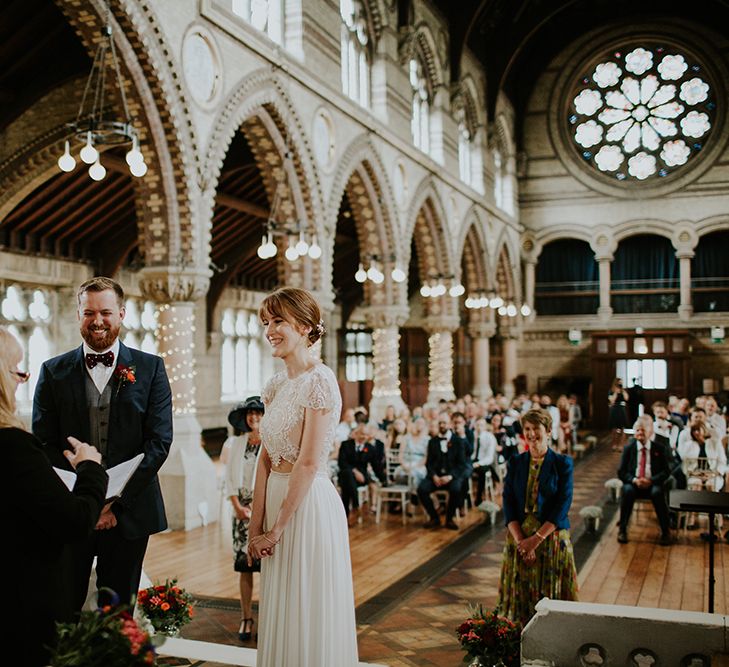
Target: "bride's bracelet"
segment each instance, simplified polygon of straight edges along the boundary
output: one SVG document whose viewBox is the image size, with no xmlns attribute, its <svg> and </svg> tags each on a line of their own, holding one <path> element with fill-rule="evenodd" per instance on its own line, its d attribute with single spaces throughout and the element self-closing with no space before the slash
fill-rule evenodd
<svg viewBox="0 0 729 667">
<path fill-rule="evenodd" d="M 265 532 L 261 537 L 272 545 L 276 545 L 278 543 L 278 539 L 274 541 L 269 535 L 269 532 Z"/>
</svg>

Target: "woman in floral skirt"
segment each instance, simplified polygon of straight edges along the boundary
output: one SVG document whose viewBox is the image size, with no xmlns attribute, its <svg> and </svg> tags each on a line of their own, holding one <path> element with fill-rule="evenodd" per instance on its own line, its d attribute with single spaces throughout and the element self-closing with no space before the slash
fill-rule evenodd
<svg viewBox="0 0 729 667">
<path fill-rule="evenodd" d="M 251 396 L 231 411 L 227 419 L 234 429 L 234 435 L 227 440 L 224 446 L 228 452 L 226 460 L 226 491 L 233 507 L 232 531 L 234 558 L 234 569 L 240 576 L 241 623 L 238 634 L 240 641 L 251 640 L 253 627 L 252 606 L 253 572 L 260 572 L 260 560 L 249 564 L 247 556 L 249 523 L 251 518 L 256 466 L 261 443 L 259 424 L 264 411 L 264 405 L 259 396 Z"/>
<path fill-rule="evenodd" d="M 502 614 L 524 626 L 534 614 L 536 603 L 544 597 L 562 600 L 577 600 L 577 581 L 573 550 L 570 537 L 568 516 L 573 494 L 573 465 L 571 457 L 556 453 L 549 447 L 552 421 L 548 412 L 542 409 L 534 409 L 526 413 L 521 419 L 528 450 L 512 458 L 509 462 L 503 489 L 503 508 L 508 534 L 504 549 L 499 589 L 499 609 Z"/>
</svg>

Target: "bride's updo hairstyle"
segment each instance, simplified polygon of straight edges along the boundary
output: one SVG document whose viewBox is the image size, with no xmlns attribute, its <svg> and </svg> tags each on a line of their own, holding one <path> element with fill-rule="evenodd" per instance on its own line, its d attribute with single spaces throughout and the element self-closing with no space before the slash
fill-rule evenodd
<svg viewBox="0 0 729 667">
<path fill-rule="evenodd" d="M 295 325 L 310 328 L 308 335 L 308 341 L 309 347 L 317 342 L 326 331 L 321 316 L 321 312 L 318 304 L 312 295 L 307 290 L 291 287 L 281 287 L 265 297 L 259 308 L 258 315 L 261 320 L 270 320 L 274 317 L 279 317 Z"/>
</svg>

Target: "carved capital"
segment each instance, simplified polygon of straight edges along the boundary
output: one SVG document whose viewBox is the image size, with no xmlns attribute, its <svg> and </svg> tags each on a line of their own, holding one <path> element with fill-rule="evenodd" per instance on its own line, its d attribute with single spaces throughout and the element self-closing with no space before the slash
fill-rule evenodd
<svg viewBox="0 0 729 667">
<path fill-rule="evenodd" d="M 395 305 L 390 306 L 370 306 L 362 309 L 366 322 L 369 327 L 374 329 L 395 328 L 399 328 L 403 326 L 409 315 L 409 310 L 407 306 Z"/>
<path fill-rule="evenodd" d="M 157 303 L 174 303 L 193 302 L 205 296 L 208 290 L 210 275 L 209 271 L 180 270 L 174 267 L 150 267 L 142 269 L 139 281 L 140 289 L 144 297 Z"/>
<path fill-rule="evenodd" d="M 442 332 L 452 332 L 460 327 L 460 318 L 456 315 L 441 315 L 437 316 L 430 316 L 425 319 L 425 328 L 429 333 Z"/>
<path fill-rule="evenodd" d="M 482 322 L 473 322 L 468 325 L 468 335 L 472 338 L 490 338 L 494 336 L 496 332 L 496 326 L 494 323 Z"/>
</svg>

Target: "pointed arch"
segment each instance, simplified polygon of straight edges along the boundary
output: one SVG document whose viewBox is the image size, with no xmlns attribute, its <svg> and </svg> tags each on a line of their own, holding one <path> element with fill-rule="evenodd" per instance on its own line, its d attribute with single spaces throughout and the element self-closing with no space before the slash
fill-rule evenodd
<svg viewBox="0 0 729 667">
<path fill-rule="evenodd" d="M 399 242 L 392 214 L 396 209 L 383 164 L 367 135 L 361 135 L 352 141 L 339 161 L 327 208 L 327 219 L 331 228 L 336 229 L 338 211 L 345 191 L 351 205 L 357 231 L 361 261 L 365 264 L 369 256 L 375 256 L 388 268 L 393 268 L 396 263 L 404 269 L 405 265 L 405 253 Z M 393 284 L 389 270 L 385 270 L 385 283 L 380 286 L 374 286 L 368 282 L 364 284 L 365 301 L 371 303 L 398 303 L 403 297 L 402 291 Z"/>
<path fill-rule="evenodd" d="M 419 60 L 422 64 L 427 75 L 431 97 L 437 87 L 445 84 L 445 74 L 439 58 L 435 39 L 430 27 L 424 21 L 412 27 L 400 47 L 400 59 L 402 64 L 407 66 L 411 59 Z"/>
<path fill-rule="evenodd" d="M 461 283 L 467 288 L 467 293 L 487 291 L 491 288 L 491 279 L 487 246 L 484 231 L 484 227 L 474 210 L 466 218 L 467 223 L 463 227 L 463 233 L 459 240 L 458 251 L 465 274 L 461 276 Z"/>
<path fill-rule="evenodd" d="M 137 0 L 122 0 L 111 4 L 111 21 L 127 91 L 130 112 L 137 125 L 149 170 L 145 179 L 143 199 L 136 207 L 141 217 L 140 245 L 147 266 L 199 266 L 201 243 L 193 202 L 198 174 L 192 116 L 181 86 L 182 77 L 175 60 L 170 57 L 171 48 L 156 16 L 149 3 L 142 3 Z M 89 53 L 93 54 L 107 19 L 107 5 L 100 0 L 75 0 L 71 2 L 55 1 L 76 32 Z"/>
<path fill-rule="evenodd" d="M 292 169 L 287 175 L 289 189 L 282 206 L 293 211 L 305 226 L 315 231 L 325 252 L 321 259 L 311 266 L 311 286 L 317 290 L 325 288 L 322 277 L 328 274 L 325 264 L 331 257 L 331 252 L 327 253 L 327 244 L 332 231 L 324 222 L 320 182 L 314 164 L 310 143 L 281 78 L 266 68 L 258 70 L 244 77 L 229 95 L 214 123 L 202 168 L 202 219 L 208 222 L 204 233 L 206 248 L 210 242 L 212 213 L 218 184 L 226 155 L 236 132 L 243 131 L 248 139 L 261 172 L 270 202 L 279 179 L 283 174 L 285 152 L 290 149 Z"/>
</svg>

